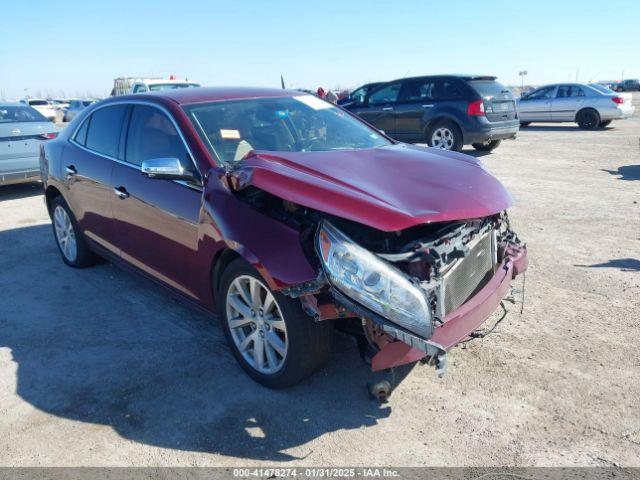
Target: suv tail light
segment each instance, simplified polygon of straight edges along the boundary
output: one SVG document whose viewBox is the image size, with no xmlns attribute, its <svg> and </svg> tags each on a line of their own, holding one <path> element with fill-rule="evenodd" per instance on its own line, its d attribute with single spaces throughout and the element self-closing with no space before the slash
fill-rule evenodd
<svg viewBox="0 0 640 480">
<path fill-rule="evenodd" d="M 47 133 L 44 133 L 40 135 L 41 138 L 47 140 L 56 138 L 58 136 L 58 132 L 51 132 Z"/>
<path fill-rule="evenodd" d="M 624 98 L 623 98 L 619 96 L 614 96 L 616 97 L 612 97 L 612 101 L 617 104 L 621 104 L 624 103 Z"/>
<path fill-rule="evenodd" d="M 468 115 L 473 116 L 484 116 L 485 114 L 485 109 L 484 104 L 482 99 L 471 102 L 471 103 L 468 104 L 467 111 Z"/>
</svg>

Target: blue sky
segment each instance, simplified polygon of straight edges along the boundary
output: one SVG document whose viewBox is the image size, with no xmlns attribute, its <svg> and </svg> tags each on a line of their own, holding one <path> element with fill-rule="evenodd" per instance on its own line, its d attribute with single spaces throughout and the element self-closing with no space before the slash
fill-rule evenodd
<svg viewBox="0 0 640 480">
<path fill-rule="evenodd" d="M 420 74 L 465 72 L 495 74 L 506 84 L 519 84 L 518 70 L 528 70 L 527 83 L 536 84 L 574 79 L 579 68 L 579 81 L 611 79 L 640 77 L 640 0 L 608 2 L 602 0 L 456 1 L 405 0 L 395 1 L 248 1 L 160 0 L 58 1 L 14 0 L 3 4 L 0 26 L 0 96 L 17 99 L 27 93 L 71 96 L 108 93 L 116 76 L 177 74 L 206 85 L 253 85 L 278 87 L 282 73 L 288 87 L 353 87 L 366 82 Z"/>
</svg>

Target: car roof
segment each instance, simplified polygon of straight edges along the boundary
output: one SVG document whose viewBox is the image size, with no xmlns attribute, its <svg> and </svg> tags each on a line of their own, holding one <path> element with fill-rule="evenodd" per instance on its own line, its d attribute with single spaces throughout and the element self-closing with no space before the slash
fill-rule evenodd
<svg viewBox="0 0 640 480">
<path fill-rule="evenodd" d="M 483 75 L 461 74 L 434 74 L 432 75 L 425 75 L 410 77 L 401 78 L 391 81 L 395 81 L 414 80 L 428 78 L 452 78 L 452 77 L 467 81 L 478 80 L 493 81 L 497 79 L 497 76 Z"/>
<path fill-rule="evenodd" d="M 219 101 L 264 98 L 286 97 L 303 95 L 307 94 L 296 90 L 290 90 L 271 88 L 247 87 L 196 87 L 194 88 L 187 88 L 166 90 L 141 94 L 137 94 L 111 98 L 133 100 L 145 98 L 149 99 L 160 97 L 171 100 L 181 105 Z"/>
</svg>

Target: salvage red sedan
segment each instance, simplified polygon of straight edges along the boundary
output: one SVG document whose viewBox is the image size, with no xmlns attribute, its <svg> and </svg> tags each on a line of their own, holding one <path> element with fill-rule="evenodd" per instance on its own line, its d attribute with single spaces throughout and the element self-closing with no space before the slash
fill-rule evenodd
<svg viewBox="0 0 640 480">
<path fill-rule="evenodd" d="M 256 381 L 273 388 L 293 385 L 317 370 L 329 357 L 335 328 L 356 335 L 363 354 L 376 371 L 427 358 L 442 374 L 448 350 L 475 332 L 507 295 L 512 279 L 527 268 L 526 250 L 511 229 L 506 211 L 513 201 L 501 183 L 473 157 L 396 142 L 343 109 L 303 92 L 270 89 L 198 88 L 113 98 L 89 106 L 54 140 L 41 147 L 41 170 L 54 236 L 66 265 L 85 268 L 101 257 L 130 266 L 212 313 L 217 311 L 231 349 L 243 369 Z"/>
</svg>

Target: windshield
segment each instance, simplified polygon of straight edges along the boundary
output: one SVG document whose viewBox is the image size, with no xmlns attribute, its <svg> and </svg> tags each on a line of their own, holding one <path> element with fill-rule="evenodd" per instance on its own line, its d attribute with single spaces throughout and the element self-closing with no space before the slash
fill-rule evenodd
<svg viewBox="0 0 640 480">
<path fill-rule="evenodd" d="M 589 84 L 589 87 L 593 88 L 601 93 L 608 94 L 614 94 L 615 92 L 609 88 L 605 86 L 598 84 Z"/>
<path fill-rule="evenodd" d="M 214 155 L 224 162 L 232 162 L 240 160 L 253 150 L 297 152 L 367 149 L 390 145 L 390 141 L 374 130 L 341 109 L 312 95 L 302 95 L 291 97 L 271 98 L 218 102 L 202 105 L 194 105 L 186 109 L 197 130 Z"/>
<path fill-rule="evenodd" d="M 0 123 L 32 122 L 49 122 L 44 116 L 34 109 L 26 106 L 0 106 Z"/>
<path fill-rule="evenodd" d="M 184 88 L 199 87 L 200 85 L 192 83 L 170 83 L 166 84 L 153 84 L 148 86 L 150 91 L 159 91 L 173 89 Z"/>
<path fill-rule="evenodd" d="M 47 106 L 50 104 L 45 100 L 29 100 L 28 103 L 32 106 Z"/>
</svg>

